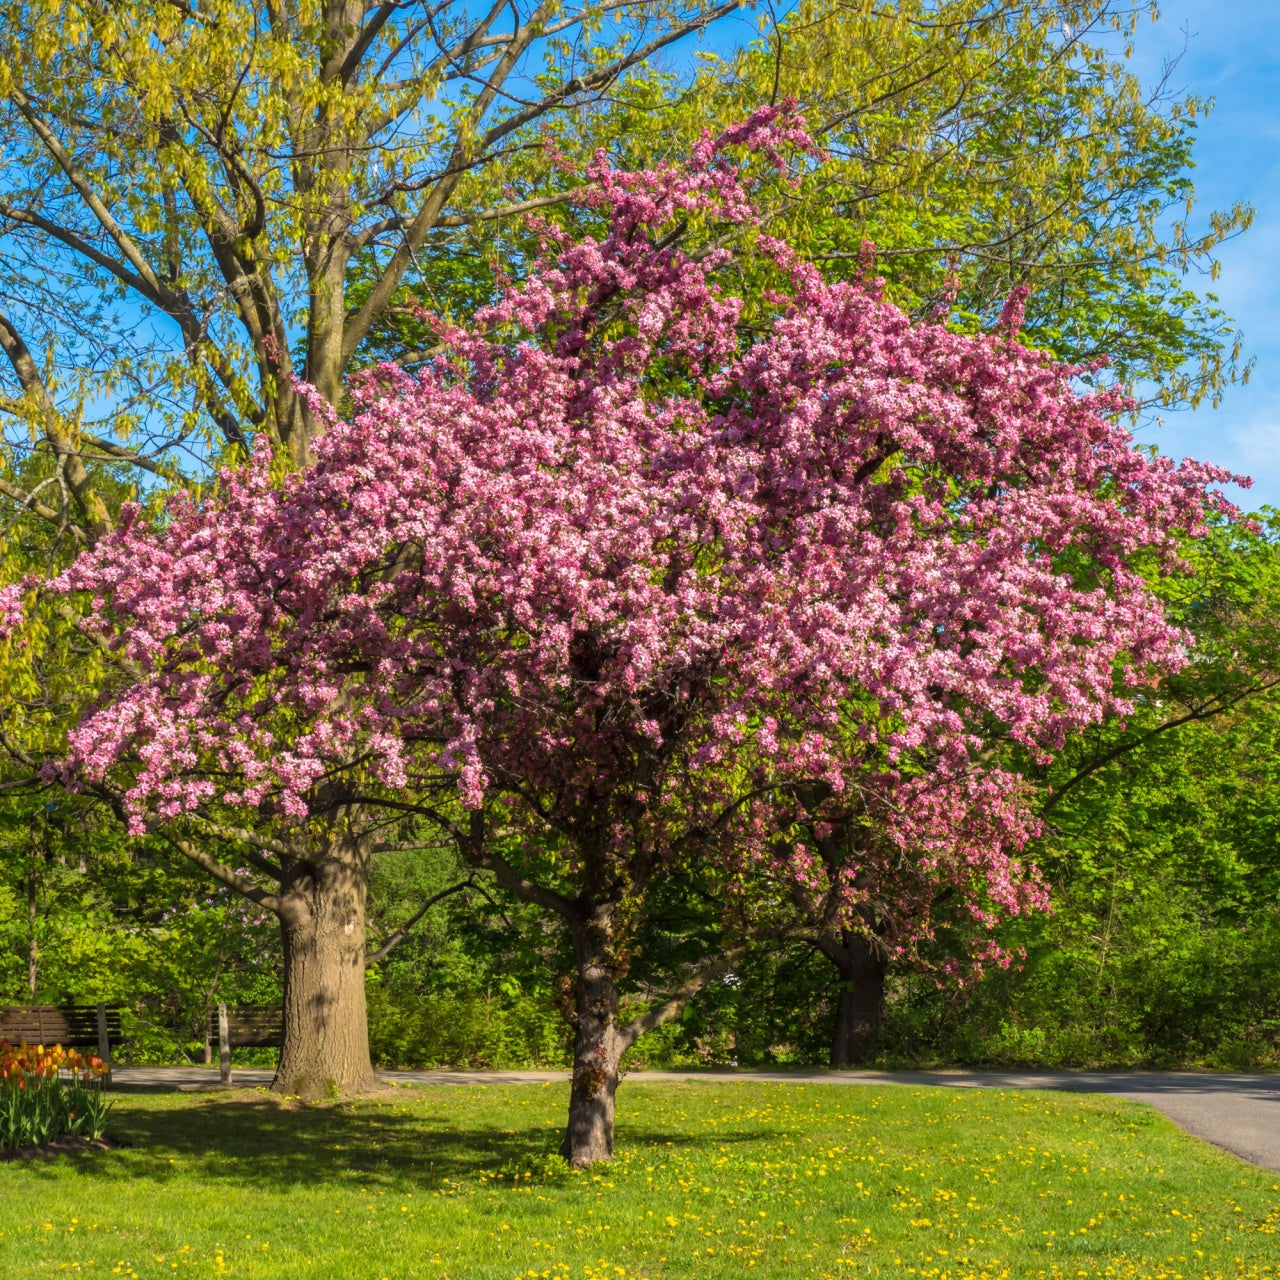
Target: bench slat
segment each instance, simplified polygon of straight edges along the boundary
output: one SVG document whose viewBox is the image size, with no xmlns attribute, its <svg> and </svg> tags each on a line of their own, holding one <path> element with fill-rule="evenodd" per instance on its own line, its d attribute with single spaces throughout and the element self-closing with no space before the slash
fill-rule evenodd
<svg viewBox="0 0 1280 1280">
<path fill-rule="evenodd" d="M 0 1007 L 0 1038 L 15 1043 L 63 1044 L 69 1047 L 99 1047 L 98 1006 L 10 1005 Z M 109 1039 L 114 1042 L 122 1039 L 123 1011 L 119 1009 L 107 1009 L 106 1024 Z"/>
<path fill-rule="evenodd" d="M 230 1047 L 281 1047 L 283 1039 L 282 1018 L 282 1008 L 274 1006 L 227 1006 L 227 1022 Z M 212 1040 L 217 1036 L 217 1016 L 215 1011 L 211 1011 L 208 1023 L 208 1036 Z"/>
</svg>

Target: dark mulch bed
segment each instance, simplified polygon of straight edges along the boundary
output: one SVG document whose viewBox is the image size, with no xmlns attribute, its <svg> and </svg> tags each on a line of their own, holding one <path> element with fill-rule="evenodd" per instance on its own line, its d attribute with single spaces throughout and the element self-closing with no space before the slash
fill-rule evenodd
<svg viewBox="0 0 1280 1280">
<path fill-rule="evenodd" d="M 125 1144 L 105 1139 L 86 1139 L 79 1137 L 63 1137 L 46 1144 L 25 1146 L 14 1149 L 0 1149 L 0 1162 L 18 1160 L 48 1159 L 61 1154 L 96 1151 L 106 1151 L 115 1149 Z"/>
</svg>

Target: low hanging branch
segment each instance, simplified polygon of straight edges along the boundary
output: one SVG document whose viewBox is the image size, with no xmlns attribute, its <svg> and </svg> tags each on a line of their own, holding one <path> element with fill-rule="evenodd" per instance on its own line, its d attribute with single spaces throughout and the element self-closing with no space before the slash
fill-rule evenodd
<svg viewBox="0 0 1280 1280">
<path fill-rule="evenodd" d="M 383 960 L 403 942 L 413 928 L 433 906 L 459 892 L 472 886 L 475 878 L 470 877 L 437 893 L 423 903 L 420 907 L 406 922 L 393 932 L 377 950 L 366 956 L 364 967 L 368 968 Z"/>
<path fill-rule="evenodd" d="M 625 1046 L 630 1047 L 643 1035 L 655 1030 L 677 1019 L 691 1000 L 707 986 L 730 973 L 746 952 L 746 946 L 740 945 L 725 950 L 693 966 L 680 984 L 661 1004 L 621 1026 L 619 1032 Z"/>
</svg>

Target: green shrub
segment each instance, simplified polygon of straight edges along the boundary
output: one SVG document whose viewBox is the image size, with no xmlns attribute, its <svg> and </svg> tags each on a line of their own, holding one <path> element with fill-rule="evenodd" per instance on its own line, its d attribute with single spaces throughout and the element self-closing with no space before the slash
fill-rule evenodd
<svg viewBox="0 0 1280 1280">
<path fill-rule="evenodd" d="M 556 1009 L 548 1002 L 529 995 L 476 992 L 418 994 L 411 990 L 371 983 L 368 990 L 370 1045 L 375 1063 L 386 1068 L 423 1069 L 443 1067 L 531 1069 L 565 1067 L 571 1059 L 571 1032 Z"/>
</svg>

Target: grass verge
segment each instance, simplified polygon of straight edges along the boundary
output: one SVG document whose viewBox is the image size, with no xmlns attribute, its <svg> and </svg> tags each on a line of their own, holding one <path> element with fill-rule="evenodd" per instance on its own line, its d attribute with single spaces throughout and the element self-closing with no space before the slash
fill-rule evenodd
<svg viewBox="0 0 1280 1280">
<path fill-rule="evenodd" d="M 923 1280 L 1226 1280 L 1280 1276 L 1280 1179 L 1190 1137 L 1147 1107 L 1100 1096 L 923 1088 L 718 1082 L 622 1086 L 616 1162 L 590 1174 L 569 1174 L 554 1154 L 566 1101 L 565 1085 L 400 1089 L 375 1101 L 305 1106 L 262 1093 L 118 1095 L 110 1134 L 130 1147 L 0 1167 L 0 1257 L 7 1275 L 225 1276 L 243 1280 L 308 1276 L 357 1280 L 612 1280 L 753 1277 L 799 1280 L 875 1276 Z"/>
</svg>

